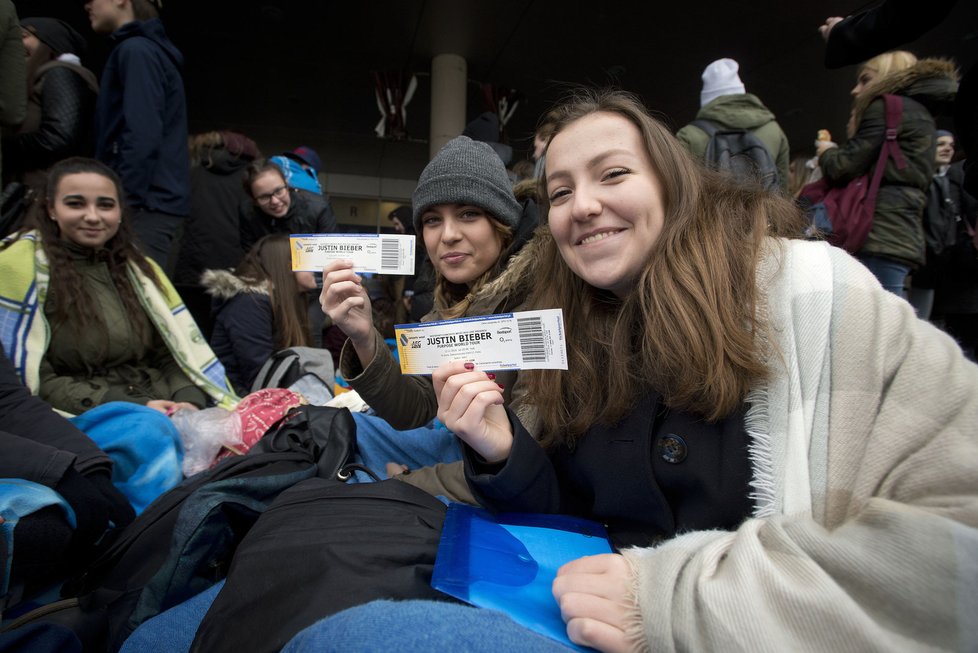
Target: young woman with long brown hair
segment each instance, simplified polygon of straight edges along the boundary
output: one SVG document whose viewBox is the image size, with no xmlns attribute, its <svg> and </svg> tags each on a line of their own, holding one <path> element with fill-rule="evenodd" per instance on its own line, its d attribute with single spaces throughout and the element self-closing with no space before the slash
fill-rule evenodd
<svg viewBox="0 0 978 653">
<path fill-rule="evenodd" d="M 56 163 L 49 173 L 45 200 L 36 205 L 28 226 L 5 241 L 0 250 L 0 294 L 6 299 L 0 306 L 3 345 L 27 386 L 55 408 L 74 414 L 111 401 L 128 401 L 167 411 L 186 406 L 202 407 L 213 402 L 228 405 L 236 399 L 226 384 L 223 368 L 205 342 L 164 273 L 138 249 L 124 204 L 121 183 L 112 169 L 92 159 L 72 158 Z"/>
<path fill-rule="evenodd" d="M 434 310 L 422 319 L 426 321 L 508 312 L 522 304 L 528 290 L 527 279 L 522 272 L 533 257 L 533 244 L 523 248 L 524 239 L 513 235 L 523 233 L 524 209 L 516 199 L 501 159 L 489 145 L 460 136 L 447 143 L 422 172 L 412 199 L 414 226 L 435 270 Z M 402 375 L 396 361 L 372 323 L 370 299 L 350 261 L 336 261 L 325 267 L 321 307 L 348 337 L 340 358 L 340 370 L 343 376 L 387 424 L 377 424 L 376 418 L 365 420 L 358 416 L 359 435 L 371 431 L 370 441 L 395 445 L 400 458 L 389 459 L 415 467 L 458 459 L 458 449 L 451 435 L 442 430 L 438 437 L 428 428 L 418 435 L 419 443 L 443 442 L 434 456 L 431 449 L 411 447 L 411 434 L 393 432 L 421 428 L 433 420 L 438 406 L 429 377 Z M 470 498 L 461 476 L 459 467 L 445 479 L 459 492 L 446 492 L 459 499 Z M 498 383 L 510 389 L 515 381 L 515 373 L 499 373 Z"/>
<path fill-rule="evenodd" d="M 565 104 L 546 153 L 544 182 L 550 207 L 536 278 L 542 279 L 528 305 L 564 309 L 569 370 L 523 372 L 519 382 L 528 388 L 520 410 L 508 406 L 496 382 L 464 360 L 445 364 L 433 374 L 440 418 L 465 444 L 466 479 L 480 501 L 492 510 L 568 513 L 606 523 L 617 553 L 575 559 L 560 569 L 552 588 L 571 641 L 604 651 L 689 650 L 787 650 L 959 648 L 967 636 L 978 549 L 978 437 L 978 369 L 945 334 L 915 317 L 910 305 L 885 291 L 866 269 L 838 247 L 796 239 L 801 217 L 790 201 L 719 177 L 695 164 L 670 132 L 629 95 L 585 94 Z M 291 653 L 338 639 L 338 630 L 377 633 L 362 646 L 379 645 L 385 633 L 398 632 L 401 650 L 566 650 L 490 612 L 452 605 L 383 602 L 356 608 L 305 631 Z"/>
<path fill-rule="evenodd" d="M 289 236 L 284 234 L 274 234 L 260 238 L 234 270 L 206 270 L 200 282 L 214 299 L 214 329 L 210 339 L 211 345 L 227 371 L 228 377 L 240 395 L 247 394 L 260 368 L 276 351 L 295 346 L 308 346 L 310 339 L 306 298 L 303 292 L 316 288 L 312 273 L 292 273 Z"/>
</svg>

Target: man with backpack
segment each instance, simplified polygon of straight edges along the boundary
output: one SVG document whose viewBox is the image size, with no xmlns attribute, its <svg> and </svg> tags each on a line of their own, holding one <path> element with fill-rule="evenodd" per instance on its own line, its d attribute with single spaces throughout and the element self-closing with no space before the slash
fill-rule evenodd
<svg viewBox="0 0 978 653">
<path fill-rule="evenodd" d="M 724 58 L 708 64 L 702 75 L 703 87 L 700 98 L 701 108 L 694 121 L 679 130 L 677 136 L 693 154 L 711 167 L 726 170 L 739 177 L 752 178 L 771 190 L 788 191 L 789 141 L 771 113 L 756 95 L 746 93 L 745 87 L 738 74 L 739 65 L 734 59 Z"/>
</svg>

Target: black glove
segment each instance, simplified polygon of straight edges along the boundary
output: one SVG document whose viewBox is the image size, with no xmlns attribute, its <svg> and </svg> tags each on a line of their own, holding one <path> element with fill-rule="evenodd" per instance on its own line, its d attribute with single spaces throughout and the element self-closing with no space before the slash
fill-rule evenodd
<svg viewBox="0 0 978 653">
<path fill-rule="evenodd" d="M 85 476 L 101 495 L 104 501 L 104 509 L 107 513 L 109 519 L 116 528 L 121 528 L 126 526 L 134 520 L 135 516 L 134 510 L 126 497 L 114 486 L 108 473 L 100 470 Z"/>
<path fill-rule="evenodd" d="M 61 480 L 54 488 L 74 510 L 76 519 L 75 533 L 72 542 L 73 546 L 85 550 L 89 549 L 100 538 L 107 528 L 109 517 L 106 502 L 101 493 L 92 482 L 73 468 L 69 467 L 65 472 Z"/>
</svg>

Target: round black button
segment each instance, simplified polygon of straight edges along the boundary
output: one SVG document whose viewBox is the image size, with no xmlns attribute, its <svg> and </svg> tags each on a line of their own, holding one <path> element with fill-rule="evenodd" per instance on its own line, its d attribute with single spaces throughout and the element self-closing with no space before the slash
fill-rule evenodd
<svg viewBox="0 0 978 653">
<path fill-rule="evenodd" d="M 678 464 L 683 462 L 687 456 L 687 446 L 682 437 L 674 434 L 667 434 L 660 439 L 657 445 L 657 450 L 660 457 L 666 462 L 672 464 Z"/>
<path fill-rule="evenodd" d="M 92 399 L 88 398 L 83 398 L 80 403 L 87 408 L 93 406 L 94 401 L 93 403 Z"/>
</svg>

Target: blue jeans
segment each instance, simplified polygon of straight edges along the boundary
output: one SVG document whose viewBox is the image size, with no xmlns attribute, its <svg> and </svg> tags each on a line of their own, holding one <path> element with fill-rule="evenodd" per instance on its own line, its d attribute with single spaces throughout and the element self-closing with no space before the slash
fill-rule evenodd
<svg viewBox="0 0 978 653">
<path fill-rule="evenodd" d="M 857 259 L 877 278 L 884 289 L 906 299 L 904 288 L 906 279 L 910 271 L 910 266 L 886 258 L 869 255 L 858 255 Z"/>
<path fill-rule="evenodd" d="M 521 626 L 501 612 L 454 604 L 420 600 L 404 601 L 379 600 L 339 612 L 316 623 L 295 635 L 283 649 L 281 653 L 322 653 L 326 652 L 351 653 L 395 650 L 401 653 L 427 653 L 431 651 L 464 651 L 468 653 L 498 653 L 502 651 L 519 651 L 523 653 L 567 653 L 572 649 Z"/>
<path fill-rule="evenodd" d="M 353 413 L 357 428 L 357 444 L 360 462 L 383 478 L 387 478 L 385 467 L 386 463 L 393 462 L 406 465 L 411 469 L 442 463 L 461 461 L 461 449 L 457 439 L 452 433 L 438 423 L 419 428 L 402 431 L 398 431 L 379 416 L 362 413 Z M 356 476 L 361 481 L 369 479 L 359 471 Z"/>
</svg>

